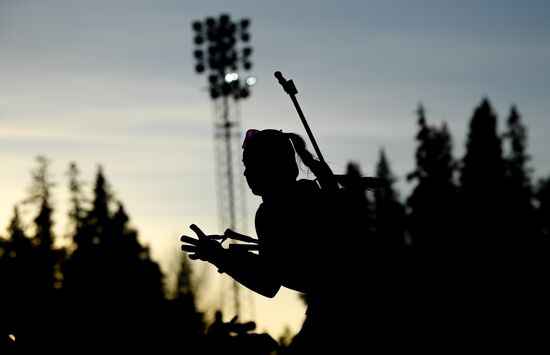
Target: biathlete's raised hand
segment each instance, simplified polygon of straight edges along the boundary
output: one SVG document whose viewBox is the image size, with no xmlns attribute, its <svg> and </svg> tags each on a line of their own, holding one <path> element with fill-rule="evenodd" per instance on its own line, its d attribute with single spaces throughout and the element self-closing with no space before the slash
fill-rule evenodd
<svg viewBox="0 0 550 355">
<path fill-rule="evenodd" d="M 199 227 L 194 224 L 190 225 L 190 227 L 194 232 L 198 238 L 194 238 L 184 235 L 180 238 L 183 243 L 181 249 L 189 253 L 189 258 L 194 260 L 198 259 L 207 261 L 218 266 L 227 256 L 227 251 L 221 244 L 227 237 L 220 235 L 206 235 Z"/>
</svg>

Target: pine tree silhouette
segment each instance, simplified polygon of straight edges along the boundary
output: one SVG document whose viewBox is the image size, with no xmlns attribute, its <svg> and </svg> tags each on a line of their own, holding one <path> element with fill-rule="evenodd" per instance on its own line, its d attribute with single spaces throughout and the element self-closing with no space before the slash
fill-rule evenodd
<svg viewBox="0 0 550 355">
<path fill-rule="evenodd" d="M 428 248 L 436 248 L 444 246 L 449 246 L 456 241 L 455 213 L 457 198 L 457 188 L 455 180 L 455 173 L 457 165 L 452 155 L 452 143 L 450 134 L 445 123 L 440 129 L 427 125 L 424 108 L 421 103 L 417 109 L 419 130 L 416 137 L 418 144 L 416 155 L 416 169 L 407 176 L 407 180 L 417 183 L 406 202 L 410 212 L 408 216 L 408 229 L 413 243 L 417 246 Z"/>
<path fill-rule="evenodd" d="M 81 325 L 67 330 L 73 340 L 69 347 L 73 352 L 85 346 L 96 350 L 107 349 L 122 351 L 152 350 L 161 337 L 160 319 L 164 297 L 162 275 L 158 264 L 151 259 L 149 249 L 141 245 L 137 233 L 129 224 L 129 218 L 121 202 L 115 200 L 100 166 L 96 175 L 90 209 L 81 214 L 75 213 L 76 209 L 74 204 L 71 212 L 75 219 L 72 223 L 77 226 L 73 239 L 76 246 L 65 265 L 65 277 L 64 290 L 73 310 L 69 316 L 69 323 Z M 70 186 L 73 192 L 79 191 L 76 180 L 72 178 Z"/>
<path fill-rule="evenodd" d="M 28 192 L 28 196 L 23 202 L 24 206 L 29 206 L 35 214 L 32 220 L 30 238 L 27 240 L 20 225 L 17 208 L 14 212 L 14 217 L 10 227 L 15 269 L 14 273 L 15 293 L 17 297 L 14 301 L 18 351 L 29 353 L 52 348 L 53 336 L 59 309 L 57 302 L 58 289 L 60 285 L 59 266 L 65 251 L 54 246 L 55 238 L 53 229 L 51 189 L 54 185 L 49 172 L 49 160 L 40 155 L 37 159 L 37 167 L 32 170 L 32 180 Z"/>
<path fill-rule="evenodd" d="M 497 132 L 497 118 L 488 99 L 486 97 L 475 110 L 471 122 L 466 144 L 466 152 L 462 162 L 460 173 L 460 218 L 459 222 L 461 237 L 470 248 L 478 250 L 483 249 L 488 249 L 502 245 L 504 230 L 501 219 L 506 197 L 504 193 L 505 179 L 505 166 L 502 152 L 501 139 Z"/>
<path fill-rule="evenodd" d="M 506 214 L 503 218 L 503 223 L 505 226 L 505 241 L 512 246 L 526 246 L 533 243 L 536 232 L 536 228 L 534 207 L 532 202 L 533 198 L 533 189 L 530 176 L 531 171 L 527 164 L 530 158 L 527 152 L 527 129 L 523 124 L 519 112 L 514 104 L 510 110 L 509 116 L 507 120 L 507 128 L 503 136 L 504 143 L 507 143 L 508 149 L 505 156 L 506 179 L 505 192 L 507 197 L 506 202 L 506 207 L 504 211 Z"/>
<path fill-rule="evenodd" d="M 403 245 L 405 241 L 404 237 L 405 227 L 404 223 L 405 214 L 404 207 L 399 200 L 397 191 L 393 187 L 396 180 L 392 172 L 384 150 L 381 148 L 378 162 L 376 168 L 376 175 L 380 180 L 380 185 L 374 191 L 374 197 L 375 233 L 380 245 L 393 247 Z"/>
</svg>

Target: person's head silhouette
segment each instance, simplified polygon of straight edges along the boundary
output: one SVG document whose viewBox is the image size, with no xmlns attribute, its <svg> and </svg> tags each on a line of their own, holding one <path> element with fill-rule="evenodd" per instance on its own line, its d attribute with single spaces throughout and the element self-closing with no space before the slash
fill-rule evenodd
<svg viewBox="0 0 550 355">
<path fill-rule="evenodd" d="M 254 194 L 264 197 L 271 194 L 276 194 L 284 191 L 295 182 L 298 175 L 298 167 L 296 162 L 295 153 L 289 134 L 277 130 L 269 129 L 264 130 L 248 130 L 243 143 L 243 162 L 245 166 L 245 170 L 244 174 L 250 188 Z"/>
</svg>

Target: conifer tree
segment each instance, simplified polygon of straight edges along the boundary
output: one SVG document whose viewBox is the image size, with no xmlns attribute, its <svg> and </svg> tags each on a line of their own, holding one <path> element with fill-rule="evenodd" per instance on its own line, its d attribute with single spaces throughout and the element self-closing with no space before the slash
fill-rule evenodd
<svg viewBox="0 0 550 355">
<path fill-rule="evenodd" d="M 198 309 L 196 303 L 197 285 L 193 277 L 193 272 L 188 255 L 181 253 L 179 263 L 179 270 L 177 274 L 175 297 L 169 302 L 170 308 L 170 313 L 167 318 L 170 322 L 169 331 L 173 334 L 172 339 L 179 341 L 183 340 L 189 343 L 191 349 L 198 345 L 197 341 L 200 336 L 204 334 L 205 326 L 203 315 Z M 197 347 L 196 351 L 200 350 Z"/>
<path fill-rule="evenodd" d="M 49 173 L 49 160 L 43 156 L 39 156 L 37 159 L 38 166 L 32 171 L 32 182 L 29 188 L 29 196 L 24 202 L 34 206 L 36 211 L 32 226 L 34 230 L 34 234 L 31 239 L 33 246 L 33 259 L 32 263 L 35 270 L 33 277 L 34 293 L 37 298 L 49 297 L 54 288 L 58 283 L 56 271 L 63 255 L 63 250 L 58 249 L 54 246 L 55 240 L 55 236 L 53 230 L 54 223 L 51 190 L 55 185 L 52 180 Z"/>
<path fill-rule="evenodd" d="M 535 216 L 533 202 L 533 189 L 530 176 L 531 171 L 527 165 L 530 159 L 527 153 L 527 140 L 528 142 L 527 130 L 515 105 L 512 105 L 507 122 L 507 128 L 503 136 L 504 143 L 507 143 L 507 151 L 505 155 L 506 181 L 505 189 L 506 199 L 506 207 L 503 222 L 506 226 L 505 231 L 507 239 L 512 243 L 524 245 L 531 243 L 536 232 L 535 224 Z"/>
<path fill-rule="evenodd" d="M 374 215 L 375 221 L 374 225 L 375 233 L 379 242 L 384 246 L 395 247 L 400 246 L 404 244 L 404 208 L 399 199 L 398 194 L 393 185 L 396 180 L 392 172 L 383 147 L 380 151 L 379 160 L 376 167 L 376 175 L 380 180 L 379 185 L 374 191 Z"/>
<path fill-rule="evenodd" d="M 505 166 L 502 153 L 501 139 L 497 131 L 497 117 L 488 99 L 486 97 L 475 110 L 471 119 L 467 138 L 465 154 L 460 171 L 460 218 L 459 222 L 461 238 L 474 249 L 502 246 L 504 231 L 502 220 L 505 197 Z"/>
<path fill-rule="evenodd" d="M 82 183 L 80 180 L 80 172 L 76 163 L 71 162 L 68 169 L 67 174 L 69 182 L 69 194 L 70 198 L 69 202 L 68 221 L 73 238 L 77 245 L 80 241 L 80 234 L 83 228 L 86 209 L 85 208 L 86 198 L 82 187 Z"/>
<path fill-rule="evenodd" d="M 454 227 L 456 198 L 457 189 L 455 181 L 456 162 L 452 156 L 452 142 L 450 134 L 445 123 L 440 129 L 427 125 L 424 107 L 420 104 L 417 111 L 419 130 L 416 137 L 418 144 L 416 155 L 416 169 L 407 176 L 408 180 L 417 183 L 407 201 L 408 209 L 408 226 L 412 242 L 416 245 L 428 248 L 451 244 L 456 236 Z"/>
<path fill-rule="evenodd" d="M 6 248 L 4 252 L 4 257 L 7 259 L 16 259 L 18 254 L 22 256 L 26 254 L 30 256 L 33 246 L 30 238 L 26 235 L 24 226 L 19 214 L 19 210 L 18 206 L 14 206 L 13 211 L 13 215 L 11 219 L 7 228 L 7 237 L 5 241 Z"/>
<path fill-rule="evenodd" d="M 152 259 L 148 248 L 139 241 L 137 231 L 130 226 L 130 219 L 121 202 L 115 199 L 101 167 L 97 169 L 90 206 L 79 218 L 74 241 L 76 246 L 65 267 L 66 278 L 65 287 L 66 293 L 73 302 L 72 306 L 75 310 L 71 317 L 71 323 L 79 323 L 83 328 L 70 329 L 74 347 L 90 342 L 95 339 L 94 349 L 98 350 L 106 346 L 127 351 L 152 351 L 155 341 L 159 341 L 162 328 L 158 324 L 162 316 L 162 306 L 164 299 L 162 273 L 157 263 Z M 76 211 L 73 204 L 72 214 Z M 71 187 L 76 192 L 74 183 Z"/>
<path fill-rule="evenodd" d="M 20 251 L 17 254 L 17 285 L 20 289 L 21 295 L 16 302 L 18 309 L 19 332 L 23 341 L 18 345 L 23 353 L 32 353 L 42 349 L 52 349 L 53 335 L 59 310 L 57 302 L 58 291 L 61 281 L 61 275 L 59 271 L 60 264 L 64 254 L 64 250 L 55 247 L 55 236 L 53 230 L 53 207 L 51 190 L 54 185 L 49 172 L 49 160 L 40 155 L 37 159 L 38 166 L 32 170 L 32 181 L 28 191 L 29 197 L 23 202 L 31 207 L 35 215 L 30 226 L 32 230 L 30 239 L 32 247 L 29 251 L 29 255 Z"/>
</svg>

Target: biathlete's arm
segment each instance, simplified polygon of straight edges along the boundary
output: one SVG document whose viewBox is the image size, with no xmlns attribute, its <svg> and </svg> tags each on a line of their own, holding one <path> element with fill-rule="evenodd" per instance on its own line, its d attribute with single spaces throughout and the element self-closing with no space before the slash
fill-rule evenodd
<svg viewBox="0 0 550 355">
<path fill-rule="evenodd" d="M 198 238 L 194 238 L 184 235 L 180 239 L 184 243 L 180 248 L 189 253 L 189 257 L 194 260 L 198 259 L 209 262 L 217 267 L 219 271 L 226 273 L 244 286 L 266 297 L 272 298 L 276 295 L 281 286 L 281 282 L 276 276 L 271 266 L 267 264 L 263 256 L 246 251 L 232 250 L 224 248 L 217 240 L 225 239 L 227 236 L 213 235 L 207 235 L 199 228 L 194 224 L 189 227 L 194 231 Z"/>
</svg>

